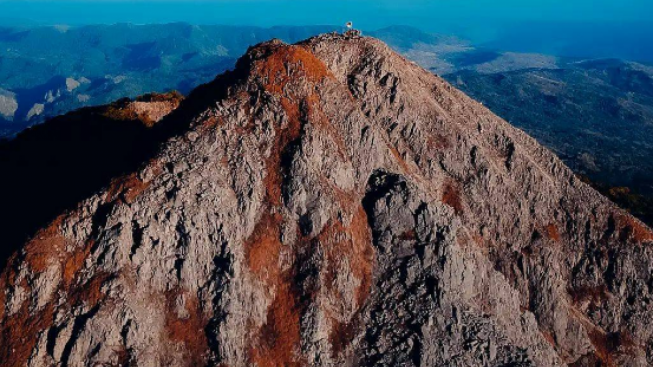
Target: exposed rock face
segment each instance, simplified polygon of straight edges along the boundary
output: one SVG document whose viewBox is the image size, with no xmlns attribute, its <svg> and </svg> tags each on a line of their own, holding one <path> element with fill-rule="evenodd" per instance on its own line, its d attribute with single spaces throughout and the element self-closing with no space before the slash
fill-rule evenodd
<svg viewBox="0 0 653 367">
<path fill-rule="evenodd" d="M 134 100 L 125 100 L 116 102 L 108 106 L 104 113 L 105 116 L 119 120 L 136 120 L 140 121 L 145 125 L 149 127 L 153 126 L 176 109 L 178 108 L 184 97 L 177 92 L 170 92 L 172 93 L 162 94 L 155 93 L 146 95 L 139 97 Z"/>
<path fill-rule="evenodd" d="M 18 104 L 16 99 L 16 95 L 13 93 L 0 88 L 0 117 L 8 120 L 12 120 L 18 108 Z"/>
<path fill-rule="evenodd" d="M 67 91 L 70 92 L 71 92 L 76 89 L 81 85 L 81 83 L 73 78 L 66 78 L 65 82 Z"/>
<path fill-rule="evenodd" d="M 35 234 L 8 263 L 0 281 L 0 360 L 3 366 L 164 366 L 533 366 L 644 366 L 653 363 L 652 337 L 651 276 L 653 232 L 579 181 L 554 155 L 437 77 L 412 64 L 373 39 L 329 35 L 291 46 L 274 41 L 250 49 L 233 71 L 194 91 L 176 111 L 158 123 L 154 140 L 168 140 L 139 170 L 118 178 Z"/>
<path fill-rule="evenodd" d="M 29 119 L 33 117 L 41 115 L 44 111 L 45 105 L 40 103 L 35 103 L 32 107 L 28 112 L 26 118 Z M 52 99 L 55 97 L 48 97 L 48 99 Z"/>
</svg>

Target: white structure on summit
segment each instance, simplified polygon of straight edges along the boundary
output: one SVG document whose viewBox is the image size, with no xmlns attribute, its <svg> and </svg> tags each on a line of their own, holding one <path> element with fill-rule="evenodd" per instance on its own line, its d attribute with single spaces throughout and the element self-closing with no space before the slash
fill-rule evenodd
<svg viewBox="0 0 653 367">
<path fill-rule="evenodd" d="M 361 32 L 353 28 L 353 22 L 350 21 L 346 23 L 347 30 L 344 34 L 349 37 L 357 37 L 361 36 Z"/>
</svg>

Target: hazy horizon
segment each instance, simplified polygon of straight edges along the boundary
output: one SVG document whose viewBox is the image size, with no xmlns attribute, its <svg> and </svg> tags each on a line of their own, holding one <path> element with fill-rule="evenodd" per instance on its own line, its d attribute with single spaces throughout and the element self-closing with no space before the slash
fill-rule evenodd
<svg viewBox="0 0 653 367">
<path fill-rule="evenodd" d="M 545 53 L 573 57 L 610 57 L 653 62 L 653 50 L 640 46 L 653 43 L 653 1 L 632 0 L 628 6 L 609 0 L 577 0 L 573 2 L 558 0 L 539 0 L 527 2 L 512 0 L 461 0 L 454 2 L 447 0 L 430 1 L 418 0 L 400 2 L 383 0 L 335 0 L 330 2 L 303 0 L 194 0 L 190 1 L 170 0 L 105 0 L 99 1 L 77 0 L 0 0 L 0 25 L 49 25 L 64 24 L 74 26 L 96 24 L 130 23 L 141 24 L 184 22 L 199 25 L 268 26 L 341 25 L 350 20 L 361 30 L 374 30 L 393 25 L 409 25 L 428 32 L 460 37 L 478 45 L 513 51 Z"/>
<path fill-rule="evenodd" d="M 76 24 L 127 22 L 142 23 L 183 21 L 195 24 L 242 24 L 245 18 L 250 25 L 267 26 L 286 24 L 331 24 L 349 20 L 359 21 L 364 27 L 376 27 L 386 24 L 411 24 L 422 27 L 435 26 L 434 21 L 452 23 L 463 21 L 487 21 L 492 22 L 531 21 L 616 22 L 650 21 L 653 13 L 653 2 L 641 0 L 631 0 L 627 6 L 611 0 L 576 0 L 572 2 L 561 0 L 533 0 L 528 2 L 513 0 L 430 0 L 393 1 L 385 0 L 334 0 L 330 1 L 300 0 L 117 0 L 0 0 L 3 17 L 31 19 L 37 22 Z"/>
</svg>

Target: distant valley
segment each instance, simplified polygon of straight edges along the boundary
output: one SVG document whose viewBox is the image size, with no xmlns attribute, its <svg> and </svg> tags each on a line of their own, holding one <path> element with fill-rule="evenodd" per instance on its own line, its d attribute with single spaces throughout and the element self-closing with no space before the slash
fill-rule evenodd
<svg viewBox="0 0 653 367">
<path fill-rule="evenodd" d="M 100 25 L 69 28 L 64 26 L 27 28 L 0 28 L 0 136 L 10 136 L 31 125 L 81 107 L 105 104 L 124 97 L 134 97 L 153 91 L 177 90 L 185 94 L 198 85 L 210 81 L 218 74 L 232 67 L 237 59 L 250 46 L 272 38 L 296 41 L 334 28 L 332 27 L 280 27 L 267 29 L 251 27 L 194 26 L 186 24 L 150 25 L 142 26 L 119 24 L 108 26 Z"/>
<path fill-rule="evenodd" d="M 592 181 L 601 191 L 649 222 L 653 222 L 649 209 L 653 192 L 653 103 L 653 66 L 635 62 L 616 60 L 583 60 L 489 48 L 453 37 L 428 34 L 410 27 L 396 26 L 364 33 L 382 39 L 411 60 L 440 75 L 514 125 L 524 130 L 558 155 L 578 174 Z M 9 138 L 29 126 L 82 107 L 105 104 L 126 97 L 132 98 L 146 93 L 177 90 L 184 94 L 233 66 L 236 60 L 250 46 L 271 38 L 294 42 L 318 33 L 341 31 L 340 27 L 327 26 L 262 28 L 252 27 L 200 26 L 178 24 L 136 26 L 127 24 L 74 27 L 0 27 L 0 137 Z"/>
</svg>

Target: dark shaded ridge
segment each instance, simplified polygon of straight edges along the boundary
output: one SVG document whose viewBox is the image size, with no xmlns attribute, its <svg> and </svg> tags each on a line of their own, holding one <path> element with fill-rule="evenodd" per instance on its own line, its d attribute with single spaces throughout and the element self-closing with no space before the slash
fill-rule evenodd
<svg viewBox="0 0 653 367">
<path fill-rule="evenodd" d="M 410 348 L 379 353 L 368 353 L 362 359 L 361 365 L 372 366 L 383 365 L 422 366 L 423 347 L 421 341 L 423 337 L 421 323 L 414 319 L 417 314 L 413 312 L 421 306 L 417 303 L 411 303 L 407 310 L 412 316 L 401 315 L 396 311 L 406 307 L 405 300 L 406 294 L 419 294 L 418 288 L 422 283 L 407 283 L 408 263 L 406 258 L 395 258 L 391 260 L 379 260 L 376 279 L 376 289 L 382 289 L 393 296 L 382 295 L 369 309 L 370 326 L 365 330 L 364 339 L 366 344 L 373 349 L 391 339 L 396 346 L 409 340 L 412 344 Z M 381 254 L 396 251 L 402 252 L 401 247 L 409 252 L 420 253 L 420 247 L 415 230 L 418 224 L 417 215 L 426 209 L 426 204 L 422 203 L 414 214 L 415 224 L 411 231 L 398 236 L 394 229 L 381 218 L 394 212 L 383 209 L 395 198 L 405 198 L 410 195 L 406 180 L 403 176 L 382 170 L 375 170 L 369 178 L 365 195 L 362 201 L 373 236 L 373 244 Z M 428 295 L 436 292 L 436 280 L 430 277 L 423 282 L 429 290 Z M 384 324 L 388 310 L 392 310 L 397 319 Z M 397 286 L 404 290 L 397 293 Z"/>
<path fill-rule="evenodd" d="M 362 201 L 362 204 L 367 214 L 369 227 L 373 229 L 373 237 L 374 243 L 376 243 L 380 234 L 374 225 L 373 219 L 374 217 L 374 207 L 379 200 L 385 199 L 392 189 L 398 185 L 401 187 L 405 188 L 406 184 L 402 177 L 402 176 L 382 170 L 375 170 L 368 180 L 366 194 Z"/>
<path fill-rule="evenodd" d="M 153 127 L 148 127 L 136 117 L 113 116 L 109 111 L 116 105 L 83 109 L 60 116 L 25 131 L 10 141 L 0 141 L 0 172 L 4 173 L 0 185 L 0 231 L 4 234 L 0 245 L 0 269 L 4 269 L 8 258 L 15 252 L 39 229 L 44 227 L 62 213 L 74 209 L 78 203 L 108 186 L 114 178 L 137 171 L 145 163 L 154 158 L 165 141 L 186 131 L 196 116 L 227 96 L 230 87 L 247 75 L 250 67 L 240 62 L 237 69 L 219 76 L 212 82 L 196 88 L 178 108 Z"/>
<path fill-rule="evenodd" d="M 0 168 L 5 179 L 0 182 L 0 224 L 3 234 L 0 256 L 3 268 L 6 259 L 22 245 L 30 235 L 54 219 L 56 215 L 73 208 L 75 204 L 109 184 L 111 178 L 136 169 L 154 150 L 156 141 L 150 138 L 151 132 L 140 121 L 132 120 L 123 121 L 104 116 L 98 108 L 81 110 L 59 117 L 22 133 L 16 139 L 0 145 Z"/>
</svg>

